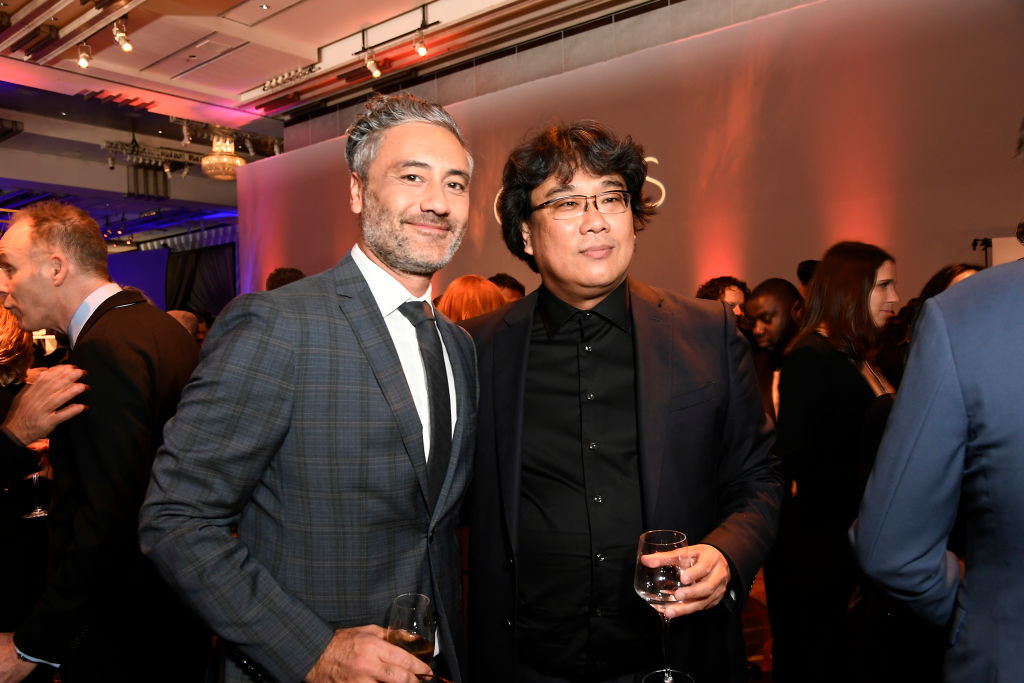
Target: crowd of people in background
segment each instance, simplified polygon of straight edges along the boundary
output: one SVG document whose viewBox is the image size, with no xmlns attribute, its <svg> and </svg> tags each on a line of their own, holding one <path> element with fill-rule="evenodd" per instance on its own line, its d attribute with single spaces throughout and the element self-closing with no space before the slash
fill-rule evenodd
<svg viewBox="0 0 1024 683">
<path fill-rule="evenodd" d="M 875 245 L 846 240 L 795 266 L 796 283 L 781 273 L 752 287 L 735 275 L 714 276 L 688 297 L 640 283 L 630 269 L 639 232 L 654 212 L 642 193 L 647 169 L 642 146 L 591 120 L 550 127 L 513 150 L 504 169 L 498 210 L 508 251 L 542 278 L 532 293 L 510 274 L 462 275 L 435 293 L 430 279 L 455 253 L 467 224 L 472 160 L 454 120 L 438 106 L 403 95 L 374 98 L 348 132 L 351 202 L 361 224 L 356 246 L 333 269 L 310 276 L 291 266 L 272 271 L 262 292 L 236 298 L 213 325 L 206 311 L 160 311 L 141 293 L 110 281 L 100 229 L 82 210 L 49 201 L 18 213 L 0 243 L 0 484 L 0 570 L 0 680 L 127 681 L 199 681 L 216 667 L 224 680 L 423 680 L 432 676 L 427 664 L 385 640 L 380 620 L 391 596 L 410 591 L 430 595 L 438 619 L 433 672 L 455 681 L 631 683 L 662 664 L 683 668 L 700 681 L 744 681 L 746 670 L 739 612 L 762 565 L 773 641 L 774 681 L 1009 680 L 1006 640 L 1019 634 L 998 613 L 999 567 L 1015 566 L 1021 520 L 1000 523 L 1000 504 L 1016 511 L 1021 432 L 1013 379 L 1021 379 L 1020 264 L 991 269 L 960 263 L 943 267 L 901 308 L 894 255 Z M 682 563 L 679 584 L 659 611 L 673 619 L 659 643 L 660 622 L 631 585 L 637 536 L 647 528 L 684 529 L 690 547 L 658 561 Z M 971 629 L 960 584 L 978 566 L 997 586 L 979 590 Z M 66 344 L 43 363 L 26 330 L 54 329 Z M 461 600 L 465 585 L 455 527 L 468 523 L 468 631 Z M 50 542 L 20 517 L 46 498 Z M 988 470 L 1005 474 L 998 487 L 987 482 Z"/>
</svg>

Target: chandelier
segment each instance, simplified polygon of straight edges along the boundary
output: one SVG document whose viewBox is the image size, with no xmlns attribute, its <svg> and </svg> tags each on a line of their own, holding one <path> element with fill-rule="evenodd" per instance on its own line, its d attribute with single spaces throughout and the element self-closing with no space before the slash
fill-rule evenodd
<svg viewBox="0 0 1024 683">
<path fill-rule="evenodd" d="M 236 169 L 245 164 L 245 160 L 234 152 L 234 139 L 228 135 L 213 134 L 212 139 L 212 153 L 203 157 L 201 161 L 201 167 L 204 174 L 212 179 L 230 181 L 236 180 Z"/>
</svg>

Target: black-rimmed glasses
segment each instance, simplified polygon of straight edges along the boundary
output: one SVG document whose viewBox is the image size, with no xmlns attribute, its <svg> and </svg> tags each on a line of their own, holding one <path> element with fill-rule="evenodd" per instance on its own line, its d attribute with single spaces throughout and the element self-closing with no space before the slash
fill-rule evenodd
<svg viewBox="0 0 1024 683">
<path fill-rule="evenodd" d="M 625 190 L 614 190 L 591 195 L 571 195 L 552 199 L 530 208 L 532 212 L 548 207 L 553 218 L 561 220 L 578 217 L 584 214 L 589 208 L 590 200 L 592 199 L 596 210 L 602 214 L 618 214 L 626 212 L 630 205 L 630 193 Z"/>
</svg>

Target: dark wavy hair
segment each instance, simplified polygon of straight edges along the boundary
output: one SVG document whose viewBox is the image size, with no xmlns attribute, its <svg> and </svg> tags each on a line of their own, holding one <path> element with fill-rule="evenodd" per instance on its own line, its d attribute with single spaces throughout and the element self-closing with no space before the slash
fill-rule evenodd
<svg viewBox="0 0 1024 683">
<path fill-rule="evenodd" d="M 731 276 L 721 276 L 711 279 L 699 286 L 695 295 L 695 298 L 718 301 L 728 287 L 736 287 L 743 293 L 745 299 L 749 299 L 751 294 L 747 284 L 743 281 Z"/>
<path fill-rule="evenodd" d="M 629 192 L 635 232 L 641 231 L 654 210 L 641 193 L 647 174 L 647 165 L 642 147 L 628 136 L 620 140 L 608 129 L 596 121 L 584 120 L 564 126 L 552 126 L 513 150 L 504 167 L 498 209 L 504 240 L 511 253 L 528 264 L 534 272 L 538 272 L 534 257 L 526 253 L 521 227 L 532 215 L 531 192 L 553 175 L 559 182 L 569 183 L 579 169 L 596 176 L 621 175 Z"/>
<path fill-rule="evenodd" d="M 818 265 L 808 286 L 808 295 L 799 331 L 790 344 L 790 348 L 822 326 L 827 333 L 827 342 L 856 361 L 865 360 L 874 350 L 881 330 L 874 323 L 869 308 L 869 300 L 878 269 L 887 261 L 896 261 L 889 253 L 874 245 L 858 242 L 840 242 L 828 249 Z"/>
</svg>

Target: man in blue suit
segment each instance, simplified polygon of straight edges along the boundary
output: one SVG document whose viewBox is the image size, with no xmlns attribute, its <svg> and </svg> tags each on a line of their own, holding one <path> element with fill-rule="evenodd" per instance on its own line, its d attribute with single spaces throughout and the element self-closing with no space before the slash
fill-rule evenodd
<svg viewBox="0 0 1024 683">
<path fill-rule="evenodd" d="M 1024 431 L 1022 427 L 1021 392 L 1024 385 L 1024 298 L 1024 261 L 981 272 L 927 302 L 915 333 L 907 368 L 851 536 L 858 559 L 867 574 L 925 618 L 950 630 L 945 665 L 945 680 L 966 682 L 1022 680 L 1024 669 L 1019 650 L 1024 638 L 1024 590 L 1019 579 L 1024 572 Z M 966 555 L 963 576 L 957 558 L 947 550 L 947 541 L 959 508 L 966 528 Z"/>
<path fill-rule="evenodd" d="M 410 654 L 387 642 L 381 624 L 394 596 L 415 591 L 429 596 L 438 619 L 439 675 L 462 680 L 458 658 L 462 646 L 459 552 L 455 535 L 456 513 L 470 474 L 469 448 L 474 435 L 476 390 L 474 349 L 466 333 L 442 317 L 425 319 L 427 332 L 444 345 L 437 364 L 421 359 L 417 327 L 405 317 L 407 301 L 425 316 L 431 297 L 430 276 L 449 261 L 459 244 L 468 219 L 471 160 L 455 123 L 442 108 L 406 95 L 374 98 L 349 130 L 350 204 L 360 216 L 361 233 L 357 243 L 335 268 L 272 291 L 241 296 L 225 309 L 203 347 L 203 358 L 186 389 L 157 460 L 141 518 L 141 545 L 165 576 L 228 645 L 227 681 L 263 676 L 282 681 L 414 681 L 430 669 Z M 449 388 L 441 404 L 432 379 L 439 369 Z"/>
</svg>

